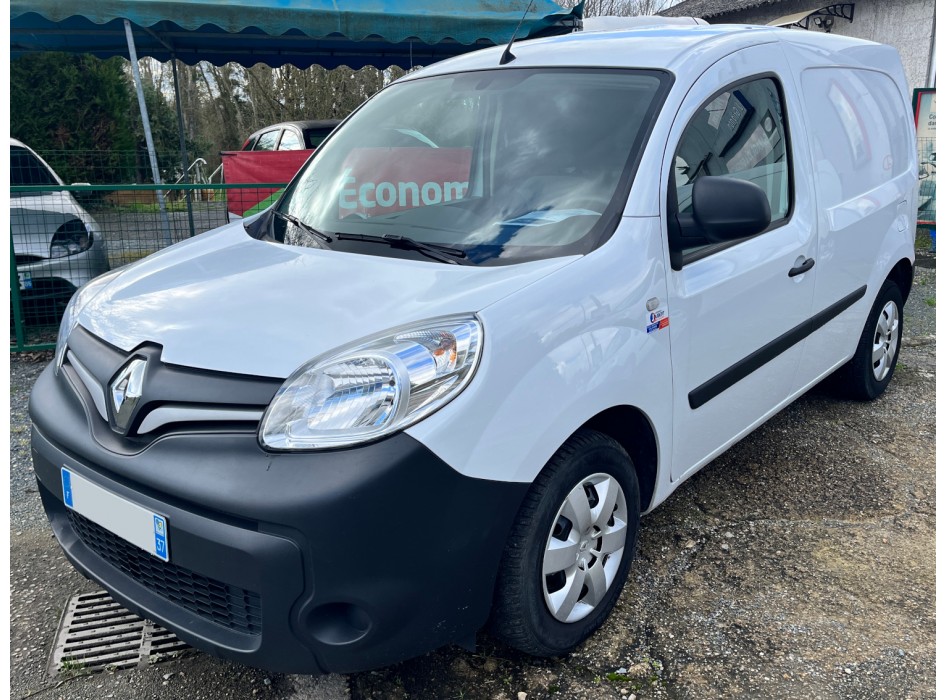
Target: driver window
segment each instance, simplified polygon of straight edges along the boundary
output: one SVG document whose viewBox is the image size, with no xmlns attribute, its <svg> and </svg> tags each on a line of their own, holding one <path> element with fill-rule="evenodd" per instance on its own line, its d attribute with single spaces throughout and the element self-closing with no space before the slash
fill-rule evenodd
<svg viewBox="0 0 947 700">
<path fill-rule="evenodd" d="M 786 131 L 780 90 L 774 79 L 763 78 L 738 85 L 721 92 L 706 102 L 685 129 L 675 156 L 671 183 L 676 197 L 676 208 L 673 199 L 669 204 L 669 213 L 688 213 L 691 209 L 691 191 L 696 180 L 704 175 L 727 176 L 754 182 L 764 190 L 770 203 L 773 225 L 777 226 L 788 219 L 790 208 L 790 175 Z M 708 246 L 684 250 L 686 256 Z"/>
</svg>

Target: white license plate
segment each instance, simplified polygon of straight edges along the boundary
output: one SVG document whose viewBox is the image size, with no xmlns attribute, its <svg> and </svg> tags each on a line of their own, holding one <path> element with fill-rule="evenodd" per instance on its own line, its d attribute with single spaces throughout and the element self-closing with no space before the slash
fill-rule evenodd
<svg viewBox="0 0 947 700">
<path fill-rule="evenodd" d="M 31 275 L 31 273 L 27 272 L 18 272 L 19 286 L 20 290 L 32 290 L 33 286 Z"/>
<path fill-rule="evenodd" d="M 97 485 L 63 466 L 61 470 L 64 501 L 66 506 L 134 545 L 164 561 L 169 561 L 169 548 L 167 518 L 121 497 Z"/>
</svg>

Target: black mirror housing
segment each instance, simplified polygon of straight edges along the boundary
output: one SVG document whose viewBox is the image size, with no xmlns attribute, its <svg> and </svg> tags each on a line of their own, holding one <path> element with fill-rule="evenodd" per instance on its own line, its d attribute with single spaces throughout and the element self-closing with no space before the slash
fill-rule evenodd
<svg viewBox="0 0 947 700">
<path fill-rule="evenodd" d="M 720 176 L 702 176 L 694 182 L 692 191 L 693 217 L 704 237 L 711 243 L 721 243 L 748 237 L 764 231 L 771 224 L 771 209 L 766 195 L 762 188 L 749 181 Z"/>
</svg>

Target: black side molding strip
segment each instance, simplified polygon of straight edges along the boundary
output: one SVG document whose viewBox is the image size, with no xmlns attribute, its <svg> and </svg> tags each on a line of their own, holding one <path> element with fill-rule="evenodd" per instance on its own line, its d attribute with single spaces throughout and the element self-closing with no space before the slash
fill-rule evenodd
<svg viewBox="0 0 947 700">
<path fill-rule="evenodd" d="M 689 404 L 692 409 L 698 408 L 775 358 L 826 324 L 862 298 L 867 290 L 867 284 L 861 287 L 742 359 L 691 391 L 688 395 Z"/>
</svg>

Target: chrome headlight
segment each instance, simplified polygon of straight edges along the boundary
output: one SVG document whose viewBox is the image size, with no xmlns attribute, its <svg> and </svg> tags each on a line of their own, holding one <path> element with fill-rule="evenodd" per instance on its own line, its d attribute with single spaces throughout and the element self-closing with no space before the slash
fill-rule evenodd
<svg viewBox="0 0 947 700">
<path fill-rule="evenodd" d="M 314 359 L 297 370 L 280 388 L 263 417 L 259 438 L 264 447 L 281 450 L 335 448 L 373 440 L 402 429 L 433 413 L 454 398 L 469 382 L 476 368 L 482 345 L 482 326 L 474 315 L 465 315 L 438 319 L 405 327 Z"/>
<path fill-rule="evenodd" d="M 123 270 L 115 270 L 99 276 L 83 285 L 72 297 L 68 303 L 63 315 L 58 332 L 55 354 L 55 372 L 58 373 L 64 359 L 68 338 L 78 323 L 78 315 L 88 302 L 93 298 L 112 280 Z"/>
</svg>

